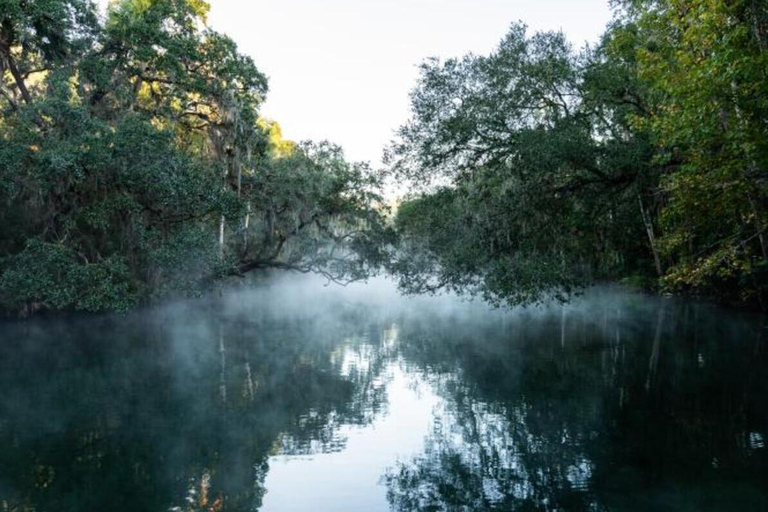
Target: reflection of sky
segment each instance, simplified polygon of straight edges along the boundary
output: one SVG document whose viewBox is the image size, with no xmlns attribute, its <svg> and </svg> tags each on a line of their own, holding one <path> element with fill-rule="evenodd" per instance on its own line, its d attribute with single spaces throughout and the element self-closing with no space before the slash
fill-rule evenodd
<svg viewBox="0 0 768 512">
<path fill-rule="evenodd" d="M 697 504 L 715 501 L 708 511 L 767 510 L 768 469 L 764 320 L 692 303 L 636 295 L 609 288 L 593 290 L 561 312 L 560 306 L 503 312 L 448 297 L 401 299 L 383 279 L 341 290 L 323 286 L 324 281 L 301 278 L 273 288 L 231 292 L 207 314 L 200 308 L 166 308 L 155 317 L 144 312 L 106 324 L 93 319 L 0 326 L 0 501 L 28 505 L 29 510 L 151 510 L 159 512 L 194 495 L 225 499 L 226 510 L 252 510 L 245 504 L 264 502 L 264 511 L 358 511 L 475 510 L 512 510 L 525 505 L 539 510 L 578 511 L 703 510 Z M 136 506 L 139 497 L 158 505 Z M 65 499 L 71 506 L 51 506 Z"/>
<path fill-rule="evenodd" d="M 423 449 L 423 442 L 430 429 L 432 412 L 438 401 L 437 397 L 429 391 L 429 386 L 413 386 L 413 377 L 405 374 L 398 364 L 394 363 L 384 373 L 392 377 L 387 386 L 389 402 L 388 413 L 376 419 L 372 425 L 364 427 L 343 427 L 338 435 L 347 439 L 345 449 L 340 452 L 301 456 L 277 456 L 270 458 L 265 485 L 267 491 L 261 512 L 312 511 L 366 512 L 387 511 L 389 507 L 386 497 L 386 488 L 381 482 L 382 475 L 399 460 L 404 460 L 417 454 Z"/>
</svg>

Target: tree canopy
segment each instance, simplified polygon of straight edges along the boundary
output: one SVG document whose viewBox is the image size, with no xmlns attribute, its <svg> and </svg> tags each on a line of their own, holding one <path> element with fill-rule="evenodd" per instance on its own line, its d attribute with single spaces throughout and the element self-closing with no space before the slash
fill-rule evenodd
<svg viewBox="0 0 768 512">
<path fill-rule="evenodd" d="M 241 53 L 232 39 L 207 26 L 208 4 L 202 0 L 118 0 L 101 13 L 89 0 L 0 0 L 0 308 L 15 312 L 55 309 L 125 309 L 153 298 L 201 292 L 222 279 L 270 268 L 319 273 L 338 283 L 362 279 L 382 268 L 393 272 L 406 292 L 468 291 L 499 305 L 529 304 L 553 297 L 564 299 L 596 280 L 626 278 L 663 291 L 695 293 L 731 302 L 768 307 L 768 93 L 768 6 L 758 0 L 614 0 L 615 16 L 597 46 L 575 49 L 560 32 L 532 32 L 515 22 L 491 54 L 426 60 L 411 98 L 412 116 L 386 151 L 387 173 L 345 160 L 342 149 L 328 142 L 285 141 L 278 124 L 259 115 L 269 82 L 250 57 Z M 382 196 L 384 179 L 392 176 L 413 186 L 391 222 Z"/>
<path fill-rule="evenodd" d="M 230 38 L 207 27 L 208 4 L 201 0 L 123 0 L 111 3 L 102 18 L 92 2 L 81 0 L 48 0 L 41 2 L 5 0 L 0 12 L 0 301 L 6 310 L 25 312 L 43 309 L 125 309 L 154 297 L 200 292 L 225 276 L 240 276 L 254 269 L 281 268 L 318 272 L 337 282 L 363 278 L 381 265 L 388 233 L 378 195 L 379 182 L 367 165 L 347 163 L 340 148 L 324 142 L 298 145 L 282 139 L 279 125 L 261 118 L 258 111 L 267 93 L 267 78 Z"/>
<path fill-rule="evenodd" d="M 712 0 L 616 2 L 616 16 L 597 47 L 575 51 L 560 32 L 530 33 L 523 24 L 514 24 L 491 55 L 425 61 L 412 96 L 412 119 L 400 129 L 387 154 L 392 174 L 413 184 L 410 196 L 400 208 L 395 222 L 404 243 L 395 266 L 402 288 L 411 293 L 447 289 L 477 293 L 497 303 L 525 304 L 551 297 L 567 297 L 573 290 L 599 279 L 638 276 L 667 290 L 694 292 L 737 302 L 760 303 L 764 308 L 768 259 L 764 227 L 768 221 L 766 178 L 766 9 L 761 2 Z"/>
</svg>

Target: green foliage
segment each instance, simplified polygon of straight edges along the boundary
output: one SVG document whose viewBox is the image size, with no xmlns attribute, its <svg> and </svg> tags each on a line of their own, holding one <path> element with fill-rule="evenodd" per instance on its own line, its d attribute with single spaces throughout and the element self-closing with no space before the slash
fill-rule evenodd
<svg viewBox="0 0 768 512">
<path fill-rule="evenodd" d="M 21 45 L 20 52 L 22 59 L 37 59 L 48 63 L 62 61 L 89 43 L 96 29 L 97 19 L 92 0 L 38 0 L 34 1 L 12 0 L 0 0 L 0 48 L 3 53 L 12 51 L 15 45 Z"/>
<path fill-rule="evenodd" d="M 765 120 L 768 116 L 768 9 L 764 2 L 745 0 L 629 0 L 616 2 L 617 14 L 598 47 L 574 54 L 560 33 L 541 33 L 528 37 L 523 26 L 514 25 L 493 54 L 424 63 L 419 83 L 412 94 L 413 119 L 401 129 L 388 157 L 393 173 L 418 185 L 415 199 L 406 203 L 398 215 L 398 228 L 406 243 L 397 266 L 403 289 L 414 292 L 444 288 L 482 293 L 497 302 L 524 303 L 565 292 L 598 278 L 657 274 L 665 290 L 690 291 L 736 302 L 758 302 L 766 308 L 768 237 L 768 150 Z M 444 186 L 436 190 L 423 186 L 431 182 Z"/>
<path fill-rule="evenodd" d="M 161 251 L 192 224 L 204 224 L 211 211 L 223 211 L 237 198 L 227 196 L 216 175 L 176 148 L 172 134 L 155 128 L 140 118 L 128 116 L 112 126 L 88 114 L 84 107 L 50 99 L 36 104 L 45 121 L 45 132 L 22 118 L 9 117 L 2 128 L 0 174 L 12 187 L 4 192 L 3 203 L 20 218 L 15 225 L 4 224 L 5 253 L 12 255 L 0 281 L 6 290 L 17 290 L 4 298 L 6 307 L 35 301 L 49 309 L 122 309 L 138 300 L 148 278 L 164 271 L 157 264 L 173 265 L 173 261 L 154 261 L 151 254 Z M 105 273 L 106 283 L 118 280 L 121 284 L 113 294 L 68 283 Z M 46 277 L 23 292 L 17 289 L 24 263 L 36 262 L 29 275 Z M 65 265 L 68 269 L 45 273 L 46 265 Z M 42 292 L 63 293 L 66 299 L 52 299 Z M 61 290 L 57 291 L 55 276 L 61 276 Z M 30 234 L 41 241 L 30 247 Z M 188 277 L 199 279 L 205 274 L 197 273 Z"/>
<path fill-rule="evenodd" d="M 765 119 L 768 114 L 768 57 L 765 28 L 766 7 L 758 2 L 713 0 L 675 1 L 659 3 L 655 8 L 639 14 L 635 23 L 648 35 L 648 42 L 637 47 L 639 76 L 661 96 L 652 114 L 636 122 L 653 135 L 662 159 L 678 158 L 682 164 L 664 177 L 662 187 L 667 196 L 667 203 L 660 217 L 664 232 L 662 247 L 667 258 L 674 262 L 663 282 L 669 290 L 689 290 L 739 301 L 763 300 L 766 289 L 764 269 L 768 255 L 765 227 L 768 223 L 768 190 L 766 186 L 768 159 Z"/>
<path fill-rule="evenodd" d="M 387 248 L 392 241 L 392 234 L 385 222 L 386 209 L 378 192 L 381 186 L 380 178 L 365 164 L 355 164 L 345 161 L 340 147 L 327 143 L 306 143 L 293 147 L 287 152 L 282 142 L 272 150 L 278 155 L 244 181 L 245 188 L 252 191 L 251 198 L 255 214 L 249 217 L 249 228 L 244 229 L 240 271 L 273 266 L 305 272 L 319 273 L 334 281 L 346 282 L 363 279 L 388 263 L 389 255 Z"/>
<path fill-rule="evenodd" d="M 365 165 L 346 162 L 340 149 L 328 143 L 298 145 L 284 140 L 278 124 L 259 118 L 259 108 L 267 92 L 267 79 L 231 39 L 206 27 L 208 4 L 201 0 L 124 0 L 111 3 L 103 20 L 89 0 L 0 1 L 0 299 L 5 309 L 123 309 L 150 298 L 203 291 L 218 279 L 269 267 L 319 273 L 339 283 L 362 279 L 381 268 L 392 268 L 406 292 L 467 291 L 498 304 L 526 304 L 552 296 L 563 298 L 594 280 L 630 275 L 659 280 L 667 291 L 689 291 L 741 302 L 766 303 L 768 263 L 768 147 L 765 120 L 768 116 L 768 7 L 755 0 L 616 0 L 617 15 L 597 47 L 575 52 L 561 33 L 529 33 L 516 23 L 491 55 L 426 61 L 412 96 L 413 114 L 386 155 L 394 177 L 415 184 L 411 195 L 400 206 L 392 232 L 380 194 L 381 180 Z M 401 243 L 393 261 L 389 250 L 398 234 Z"/>
<path fill-rule="evenodd" d="M 118 257 L 105 259 L 95 263 L 83 262 L 72 248 L 64 244 L 47 243 L 31 238 L 24 249 L 3 261 L 4 270 L 0 286 L 0 306 L 16 309 L 23 303 L 27 312 L 42 309 L 72 309 L 96 311 L 108 308 L 123 311 L 136 304 L 138 299 L 137 291 L 132 285 L 129 269 L 125 262 Z"/>
<path fill-rule="evenodd" d="M 345 162 L 339 149 L 326 144 L 301 146 L 282 140 L 278 125 L 259 120 L 258 110 L 268 89 L 266 79 L 250 58 L 239 53 L 232 39 L 204 27 L 209 5 L 201 0 L 126 0 L 110 3 L 105 21 L 99 22 L 92 2 L 52 0 L 43 2 L 4 2 L 0 17 L 0 257 L 0 307 L 12 311 L 125 309 L 142 301 L 174 294 L 200 293 L 221 278 L 263 268 L 280 268 L 322 273 L 333 280 L 363 279 L 386 260 L 382 245 L 388 235 L 375 191 L 380 184 L 365 166 Z"/>
<path fill-rule="evenodd" d="M 402 207 L 397 222 L 406 245 L 396 266 L 404 289 L 411 292 L 432 291 L 442 288 L 479 293 L 493 302 L 513 304 L 531 303 L 550 295 L 565 298 L 575 289 L 597 277 L 644 266 L 642 228 L 637 211 L 637 198 L 653 170 L 647 165 L 651 152 L 647 141 L 628 132 L 628 113 L 639 108 L 623 101 L 623 84 L 632 82 L 627 69 L 608 59 L 604 51 L 575 55 L 561 33 L 540 33 L 529 37 L 524 26 L 515 24 L 495 52 L 486 57 L 472 56 L 444 62 L 430 61 L 422 67 L 422 78 L 412 96 L 414 117 L 402 130 L 389 156 L 395 175 L 423 184 L 431 181 L 451 183 L 449 187 L 423 193 Z"/>
</svg>

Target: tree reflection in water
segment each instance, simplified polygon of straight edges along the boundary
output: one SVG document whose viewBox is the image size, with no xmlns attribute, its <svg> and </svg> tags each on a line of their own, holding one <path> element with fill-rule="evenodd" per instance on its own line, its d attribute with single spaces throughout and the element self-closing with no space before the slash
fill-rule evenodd
<svg viewBox="0 0 768 512">
<path fill-rule="evenodd" d="M 421 453 L 393 462 L 380 487 L 395 511 L 534 510 L 538 511 L 767 510 L 768 361 L 762 319 L 687 302 L 645 297 L 609 290 L 565 307 L 505 313 L 448 301 L 360 303 L 307 297 L 294 309 L 276 299 L 213 304 L 205 302 L 119 317 L 4 324 L 0 330 L 0 511 L 256 511 L 262 506 L 270 456 L 339 452 L 345 449 L 347 426 L 373 427 L 388 410 L 389 368 L 398 364 L 400 373 L 439 397 Z"/>
<path fill-rule="evenodd" d="M 768 459 L 763 440 L 768 428 L 768 376 L 762 323 L 754 316 L 726 313 L 704 305 L 606 293 L 578 305 L 544 313 L 515 315 L 513 321 L 439 322 L 422 321 L 402 331 L 404 358 L 426 377 L 444 402 L 435 412 L 434 428 L 426 440 L 423 453 L 393 466 L 385 477 L 390 502 L 396 511 L 446 511 L 529 510 L 534 511 L 765 510 L 768 505 Z"/>
<path fill-rule="evenodd" d="M 370 424 L 386 407 L 386 382 L 379 378 L 385 360 L 378 337 L 381 331 L 368 325 L 357 311 L 349 311 L 346 318 L 323 319 L 311 316 L 279 321 L 264 313 L 248 316 L 184 309 L 155 316 L 140 314 L 120 319 L 93 319 L 5 325 L 0 353 L 0 510 L 78 511 L 259 510 L 263 496 L 268 456 L 277 453 L 312 453 L 343 450 L 345 439 L 337 434 L 340 426 Z M 365 366 L 348 364 L 350 360 L 365 360 Z"/>
</svg>

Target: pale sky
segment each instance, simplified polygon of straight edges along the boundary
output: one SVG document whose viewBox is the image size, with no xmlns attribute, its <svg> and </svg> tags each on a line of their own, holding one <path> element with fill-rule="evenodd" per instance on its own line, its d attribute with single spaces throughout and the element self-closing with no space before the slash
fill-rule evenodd
<svg viewBox="0 0 768 512">
<path fill-rule="evenodd" d="M 210 0 L 211 8 L 209 23 L 216 30 L 227 34 L 237 42 L 240 51 L 251 56 L 260 70 L 268 76 L 270 91 L 261 114 L 280 123 L 285 138 L 292 140 L 328 140 L 341 145 L 349 159 L 380 165 L 383 149 L 394 136 L 394 131 L 409 119 L 409 93 L 418 78 L 418 64 L 429 57 L 458 57 L 470 52 L 481 54 L 490 52 L 506 33 L 511 22 L 524 21 L 531 30 L 563 30 L 574 46 L 581 47 L 586 42 L 596 42 L 611 16 L 607 0 Z M 109 1 L 96 0 L 103 7 Z"/>
<path fill-rule="evenodd" d="M 293 140 L 328 140 L 342 145 L 349 159 L 370 161 L 376 167 L 380 162 L 383 148 L 393 137 L 393 132 L 409 118 L 409 93 L 418 75 L 417 65 L 429 56 L 447 57 L 460 56 L 469 52 L 488 53 L 499 42 L 513 21 L 522 20 L 533 30 L 563 30 L 574 45 L 580 47 L 586 41 L 595 42 L 611 17 L 607 0 L 213 0 L 209 22 L 214 29 L 227 34 L 237 42 L 241 51 L 253 57 L 260 70 L 269 77 L 270 92 L 261 114 L 279 122 L 286 138 Z"/>
</svg>

